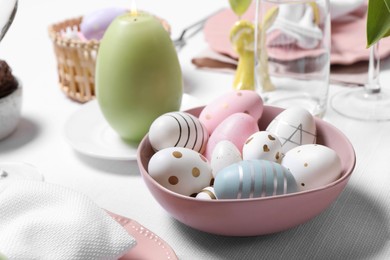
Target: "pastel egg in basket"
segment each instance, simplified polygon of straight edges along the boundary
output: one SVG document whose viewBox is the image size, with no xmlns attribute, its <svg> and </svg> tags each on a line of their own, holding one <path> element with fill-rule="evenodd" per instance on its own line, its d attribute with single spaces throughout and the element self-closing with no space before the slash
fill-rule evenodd
<svg viewBox="0 0 390 260">
<path fill-rule="evenodd" d="M 179 221 L 195 229 L 214 234 L 230 236 L 254 236 L 280 232 L 304 223 L 321 213 L 336 200 L 346 185 L 354 169 L 356 160 L 354 149 L 349 141 L 342 132 L 330 124 L 318 118 L 315 118 L 317 133 L 317 144 L 322 144 L 334 150 L 340 156 L 342 168 L 341 177 L 327 185 L 318 188 L 281 195 L 257 198 L 241 199 L 204 200 L 178 194 L 165 188 L 152 178 L 148 172 L 148 163 L 155 152 L 151 146 L 148 135 L 146 135 L 139 145 L 137 161 L 144 181 L 155 199 L 170 215 Z M 264 130 L 269 124 L 283 109 L 264 105 L 263 113 L 258 123 L 260 130 Z M 198 117 L 204 107 L 197 107 L 186 112 Z"/>
</svg>

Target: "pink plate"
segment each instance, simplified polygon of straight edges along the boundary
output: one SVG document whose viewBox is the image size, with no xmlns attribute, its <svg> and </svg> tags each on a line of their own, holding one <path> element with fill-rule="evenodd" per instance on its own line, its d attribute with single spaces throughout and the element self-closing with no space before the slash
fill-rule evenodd
<svg viewBox="0 0 390 260">
<path fill-rule="evenodd" d="M 137 222 L 128 218 L 123 217 L 110 212 L 109 211 L 110 216 L 120 224 L 126 229 L 128 233 L 134 237 L 137 243 L 130 251 L 120 258 L 121 260 L 140 259 L 161 259 L 174 260 L 178 259 L 174 251 L 168 244 L 155 234 Z"/>
<path fill-rule="evenodd" d="M 139 146 L 137 158 L 141 174 L 149 190 L 160 205 L 177 220 L 195 229 L 210 233 L 231 236 L 251 236 L 268 234 L 282 231 L 304 223 L 321 213 L 337 198 L 347 184 L 355 166 L 355 152 L 349 140 L 336 127 L 316 117 L 317 137 L 317 143 L 325 145 L 335 150 L 341 158 L 342 164 L 342 176 L 337 180 L 323 187 L 311 190 L 284 195 L 251 199 L 231 200 L 201 200 L 181 195 L 170 191 L 159 184 L 147 173 L 148 162 L 154 153 L 146 135 Z M 264 106 L 264 111 L 259 123 L 260 130 L 264 130 L 274 117 L 280 113 L 282 109 L 268 106 Z M 186 111 L 198 117 L 203 108 L 201 107 Z"/>
</svg>

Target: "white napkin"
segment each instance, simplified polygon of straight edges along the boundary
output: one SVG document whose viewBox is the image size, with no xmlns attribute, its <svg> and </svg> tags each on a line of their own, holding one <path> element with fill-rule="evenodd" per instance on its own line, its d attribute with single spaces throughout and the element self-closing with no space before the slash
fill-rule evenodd
<svg viewBox="0 0 390 260">
<path fill-rule="evenodd" d="M 293 5 L 286 4 L 279 6 L 279 11 L 273 25 L 268 29 L 268 33 L 277 31 L 276 37 L 273 37 L 269 44 L 273 46 L 278 45 L 286 45 L 295 44 L 303 49 L 312 49 L 317 47 L 319 42 L 323 36 L 321 31 L 314 20 L 314 15 L 313 6 L 309 4 Z M 330 14 L 332 21 L 337 21 L 339 22 L 346 21 L 346 14 L 352 12 L 363 5 L 365 0 L 346 0 L 342 1 L 338 0 L 330 0 Z M 319 6 L 319 11 L 324 8 Z"/>
<path fill-rule="evenodd" d="M 318 43 L 322 38 L 322 32 L 319 28 L 317 24 L 314 23 L 314 14 L 313 9 L 309 4 L 301 5 L 285 5 L 280 5 L 278 14 L 276 19 L 274 23 L 268 31 L 268 33 L 275 31 L 280 30 L 280 34 L 272 40 L 271 45 L 289 45 L 293 43 L 297 44 L 300 48 L 307 49 L 312 49 L 316 47 Z"/>
<path fill-rule="evenodd" d="M 0 180 L 0 254 L 4 255 L 9 259 L 68 259 L 116 259 L 123 255 L 136 244 L 135 239 L 127 233 L 125 229 L 92 201 L 82 194 L 54 184 L 25 180 Z"/>
</svg>

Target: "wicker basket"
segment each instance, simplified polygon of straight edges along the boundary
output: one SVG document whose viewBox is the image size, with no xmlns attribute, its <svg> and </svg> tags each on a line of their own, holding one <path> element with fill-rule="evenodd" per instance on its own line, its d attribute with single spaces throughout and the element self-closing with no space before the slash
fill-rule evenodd
<svg viewBox="0 0 390 260">
<path fill-rule="evenodd" d="M 95 67 L 97 54 L 99 46 L 99 41 L 95 40 L 84 41 L 82 40 L 68 38 L 63 36 L 67 30 L 80 32 L 80 24 L 82 20 L 82 17 L 78 17 L 60 22 L 49 26 L 48 31 L 53 44 L 57 62 L 58 77 L 60 88 L 67 96 L 73 100 L 83 103 L 91 100 L 95 98 Z M 165 20 L 158 18 L 166 30 L 170 33 L 170 26 Z"/>
</svg>

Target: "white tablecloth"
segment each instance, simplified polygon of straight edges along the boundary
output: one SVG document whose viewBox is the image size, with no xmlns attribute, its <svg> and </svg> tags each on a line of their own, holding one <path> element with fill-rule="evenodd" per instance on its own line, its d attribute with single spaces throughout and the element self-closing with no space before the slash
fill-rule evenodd
<svg viewBox="0 0 390 260">
<path fill-rule="evenodd" d="M 22 80 L 24 89 L 22 119 L 16 132 L 9 138 L 0 143 L 0 161 L 18 161 L 32 163 L 43 173 L 47 182 L 55 183 L 81 191 L 105 209 L 136 220 L 153 231 L 169 243 L 181 259 L 385 259 L 390 257 L 390 123 L 366 123 L 344 118 L 329 108 L 325 118 L 346 134 L 356 150 L 357 165 L 348 185 L 337 201 L 326 211 L 308 223 L 282 233 L 264 236 L 243 238 L 215 236 L 191 229 L 178 222 L 168 215 L 153 198 L 142 181 L 135 161 L 118 161 L 98 159 L 78 153 L 66 142 L 63 132 L 65 122 L 82 105 L 68 99 L 58 88 L 55 56 L 47 31 L 48 24 L 81 15 L 101 7 L 117 5 L 130 7 L 131 1 L 75 0 L 58 1 L 40 0 L 31 1 L 21 0 L 15 21 L 8 33 L 0 44 L 0 57 L 10 64 L 15 74 Z M 200 104 L 205 104 L 221 93 L 231 88 L 233 75 L 196 69 L 190 60 L 207 46 L 201 33 L 196 36 L 178 53 L 183 71 L 186 93 L 198 99 Z M 137 2 L 139 8 L 156 14 L 168 20 L 172 27 L 172 38 L 178 37 L 183 28 L 221 7 L 228 7 L 228 0 L 208 0 L 187 1 L 171 0 L 159 1 L 145 0 Z M 390 60 L 382 62 L 381 80 L 384 87 L 390 87 Z M 330 96 L 343 88 L 331 85 Z"/>
</svg>

